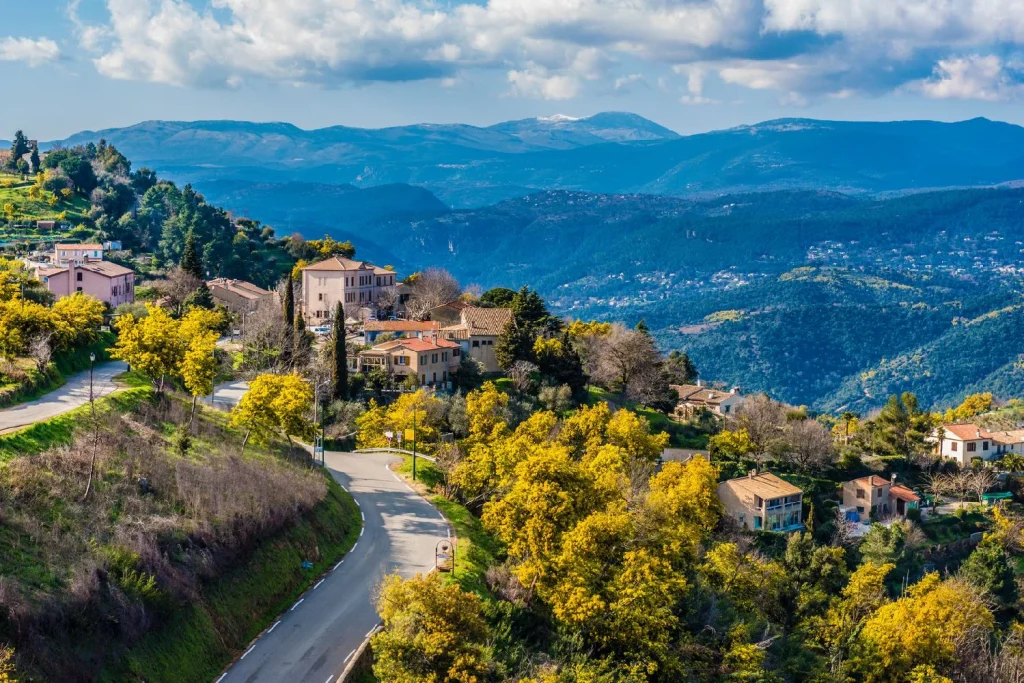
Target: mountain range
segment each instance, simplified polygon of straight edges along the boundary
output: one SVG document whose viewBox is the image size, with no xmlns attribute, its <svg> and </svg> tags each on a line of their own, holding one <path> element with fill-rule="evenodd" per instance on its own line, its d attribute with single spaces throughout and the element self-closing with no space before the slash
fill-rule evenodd
<svg viewBox="0 0 1024 683">
<path fill-rule="evenodd" d="M 80 134 L 50 146 L 107 139 L 140 165 L 198 187 L 211 201 L 289 232 L 353 240 L 361 255 L 408 272 L 432 265 L 447 267 L 465 284 L 537 288 L 560 314 L 635 322 L 645 318 L 664 348 L 686 348 L 706 377 L 822 410 L 872 410 L 894 392 L 915 390 L 927 405 L 946 406 L 971 391 L 989 388 L 1007 396 L 1024 396 L 1024 350 L 1017 341 L 1023 325 L 1024 188 L 1024 128 L 994 121 L 858 123 L 787 119 L 685 137 L 633 114 L 609 113 L 581 119 L 560 116 L 509 122 L 485 128 L 462 125 L 422 125 L 371 130 L 337 127 L 308 132 L 287 124 L 150 122 L 127 128 Z"/>
<path fill-rule="evenodd" d="M 225 121 L 175 122 L 152 121 L 125 128 L 80 133 L 48 146 L 77 144 L 102 138 L 113 143 L 140 166 L 151 166 L 170 178 L 199 185 L 210 180 L 242 180 L 262 183 L 301 182 L 371 186 L 402 183 L 425 187 L 452 208 L 478 207 L 540 191 L 556 189 L 604 193 L 640 193 L 688 196 L 781 189 L 830 189 L 856 195 L 939 188 L 994 185 L 1024 179 L 1024 127 L 981 119 L 952 123 L 921 121 L 874 123 L 785 119 L 685 137 L 632 113 L 604 113 L 581 119 L 560 116 L 514 121 L 488 127 L 425 124 L 369 130 L 339 126 L 307 131 L 289 124 Z"/>
</svg>

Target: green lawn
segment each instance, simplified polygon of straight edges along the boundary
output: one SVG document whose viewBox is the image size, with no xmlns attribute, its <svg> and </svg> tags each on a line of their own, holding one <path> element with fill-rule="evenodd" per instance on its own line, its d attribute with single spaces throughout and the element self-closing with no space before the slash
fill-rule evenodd
<svg viewBox="0 0 1024 683">
<path fill-rule="evenodd" d="M 40 220 L 55 220 L 60 213 L 66 211 L 68 221 L 73 223 L 83 218 L 88 214 L 90 206 L 88 199 L 76 195 L 72 200 L 59 202 L 55 207 L 51 207 L 45 198 L 34 199 L 29 196 L 29 188 L 33 185 L 33 181 L 23 181 L 20 176 L 13 176 L 5 174 L 0 174 L 0 209 L 4 205 L 10 203 L 14 204 L 17 210 L 15 221 L 20 222 L 34 222 Z M 4 187 L 5 181 L 12 181 L 16 183 L 13 187 Z"/>
<path fill-rule="evenodd" d="M 970 537 L 975 532 L 988 530 L 992 521 L 984 514 L 980 512 L 968 512 L 961 518 L 955 515 L 943 515 L 936 517 L 932 517 L 920 525 L 922 530 L 931 542 L 938 544 L 944 544 Z"/>
</svg>

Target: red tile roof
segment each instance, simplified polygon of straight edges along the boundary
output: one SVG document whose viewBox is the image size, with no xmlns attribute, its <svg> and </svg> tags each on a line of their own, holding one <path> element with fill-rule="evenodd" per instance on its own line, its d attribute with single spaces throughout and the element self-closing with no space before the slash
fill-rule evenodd
<svg viewBox="0 0 1024 683">
<path fill-rule="evenodd" d="M 965 423 L 963 424 L 950 424 L 944 425 L 945 429 L 961 440 L 990 439 L 994 436 L 990 433 L 974 424 Z"/>
<path fill-rule="evenodd" d="M 853 481 L 864 483 L 869 486 L 873 487 L 886 485 L 890 483 L 890 481 L 876 475 L 872 475 L 860 478 Z"/>
<path fill-rule="evenodd" d="M 908 488 L 898 485 L 893 487 L 889 490 L 891 496 L 904 501 L 913 503 L 918 502 L 922 499 L 918 495 Z"/>
<path fill-rule="evenodd" d="M 384 343 L 372 348 L 371 351 L 389 351 L 401 347 L 416 352 L 425 352 L 456 348 L 460 348 L 460 344 L 442 339 L 435 340 L 430 339 L 404 338 Z"/>
<path fill-rule="evenodd" d="M 402 332 L 406 331 L 425 332 L 438 330 L 440 326 L 439 322 L 429 321 L 396 320 L 398 321 L 367 321 L 364 326 L 364 331 L 379 332 Z"/>
</svg>

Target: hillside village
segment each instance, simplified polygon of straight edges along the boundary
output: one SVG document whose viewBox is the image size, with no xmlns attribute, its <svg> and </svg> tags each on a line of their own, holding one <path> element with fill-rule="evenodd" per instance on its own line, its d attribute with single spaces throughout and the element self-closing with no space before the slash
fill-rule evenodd
<svg viewBox="0 0 1024 683">
<path fill-rule="evenodd" d="M 820 414 L 702 376 L 683 349 L 660 349 L 645 324 L 559 318 L 535 290 L 467 287 L 441 267 L 405 274 L 365 259 L 350 242 L 275 236 L 273 229 L 210 206 L 200 195 L 137 170 L 108 144 L 41 154 L 27 139 L 7 157 L 10 187 L 68 204 L 60 217 L 5 212 L 10 241 L 0 262 L 0 349 L 7 407 L 34 400 L 108 360 L 127 364 L 116 394 L 96 401 L 91 386 L 82 410 L 0 435 L 0 536 L 18 551 L 0 561 L 0 639 L 14 645 L 7 661 L 28 680 L 177 680 L 160 663 L 185 605 L 210 609 L 237 566 L 328 510 L 334 522 L 309 533 L 322 544 L 294 540 L 312 567 L 329 567 L 355 545 L 359 514 L 320 466 L 327 452 L 371 452 L 405 445 L 418 487 L 458 526 L 462 557 L 444 577 L 387 580 L 380 602 L 408 591 L 405 607 L 382 608 L 384 628 L 371 639 L 374 680 L 653 681 L 698 680 L 990 680 L 978 672 L 1023 665 L 1024 401 L 981 391 L 952 406 L 925 406 L 911 393 L 893 395 L 879 412 Z M 288 588 L 218 623 L 188 680 L 206 680 L 230 663 L 314 578 L 293 570 Z M 453 653 L 426 649 L 409 617 L 421 608 L 451 631 Z M 245 393 L 228 411 L 217 410 L 218 386 L 245 382 Z M 88 658 L 62 645 L 78 637 L 97 647 Z M 445 615 L 432 591 L 442 591 L 459 616 Z M 258 622 L 234 630 L 219 623 L 246 618 Z M 90 635 L 91 618 L 107 630 Z"/>
</svg>

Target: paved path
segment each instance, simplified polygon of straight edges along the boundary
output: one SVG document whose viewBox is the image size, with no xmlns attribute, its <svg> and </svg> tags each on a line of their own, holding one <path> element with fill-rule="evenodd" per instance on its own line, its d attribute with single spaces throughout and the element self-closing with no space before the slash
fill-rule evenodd
<svg viewBox="0 0 1024 683">
<path fill-rule="evenodd" d="M 68 377 L 64 385 L 38 399 L 0 410 L 0 432 L 23 427 L 61 415 L 89 402 L 89 370 Z M 118 361 L 96 365 L 93 372 L 93 393 L 95 398 L 108 395 L 118 388 L 113 378 L 127 370 L 127 364 Z"/>
<path fill-rule="evenodd" d="M 383 577 L 396 571 L 405 577 L 433 569 L 435 545 L 448 537 L 449 527 L 439 512 L 387 469 L 387 464 L 397 459 L 392 455 L 327 452 L 326 463 L 336 480 L 350 491 L 365 517 L 365 527 L 357 544 L 322 582 L 306 593 L 298 603 L 283 614 L 216 683 L 325 683 L 336 680 L 351 655 L 380 620 L 370 599 Z"/>
<path fill-rule="evenodd" d="M 231 410 L 241 399 L 248 390 L 249 386 L 247 382 L 243 381 L 236 381 L 234 382 L 226 383 L 215 386 L 212 398 L 210 397 L 205 397 L 200 401 L 205 405 L 227 411 Z"/>
</svg>

